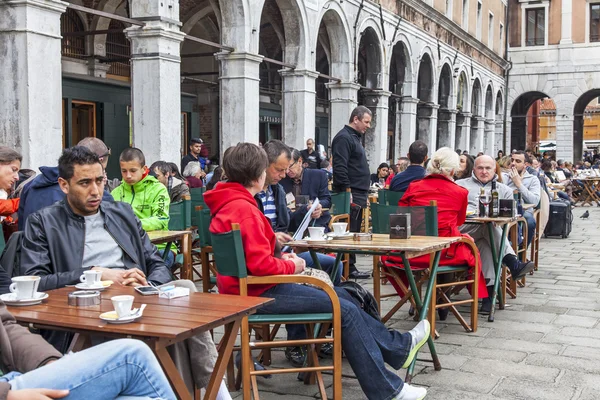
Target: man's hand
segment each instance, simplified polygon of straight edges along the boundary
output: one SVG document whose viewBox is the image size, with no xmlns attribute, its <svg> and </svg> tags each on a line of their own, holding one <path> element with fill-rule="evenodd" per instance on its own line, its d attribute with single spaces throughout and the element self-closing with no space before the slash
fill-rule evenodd
<svg viewBox="0 0 600 400">
<path fill-rule="evenodd" d="M 38 389 L 28 389 L 24 390 L 9 390 L 7 400 L 48 400 L 64 398 L 69 394 L 69 390 Z"/>
<path fill-rule="evenodd" d="M 285 259 L 293 261 L 295 265 L 295 269 L 294 274 L 298 274 L 305 270 L 306 264 L 305 260 L 299 257 L 295 254 L 294 253 L 290 253 Z"/>
<path fill-rule="evenodd" d="M 280 245 L 283 245 L 284 243 L 292 241 L 293 239 L 289 234 L 282 232 L 275 232 L 276 238 Z"/>
<path fill-rule="evenodd" d="M 512 181 L 518 189 L 519 188 L 520 188 L 522 184 L 522 180 L 520 175 L 516 169 L 517 168 L 511 168 L 510 172 L 509 170 L 509 175 Z"/>
<path fill-rule="evenodd" d="M 146 286 L 147 284 L 146 278 L 144 273 L 140 269 L 136 268 L 131 269 L 127 270 L 106 268 L 100 267 L 93 267 L 92 270 L 102 271 L 102 280 L 110 280 L 123 286 L 133 285 L 136 284 Z"/>
<path fill-rule="evenodd" d="M 323 208 L 321 204 L 319 204 L 316 208 L 311 215 L 311 218 L 316 219 L 320 218 L 322 214 L 322 208 Z"/>
</svg>

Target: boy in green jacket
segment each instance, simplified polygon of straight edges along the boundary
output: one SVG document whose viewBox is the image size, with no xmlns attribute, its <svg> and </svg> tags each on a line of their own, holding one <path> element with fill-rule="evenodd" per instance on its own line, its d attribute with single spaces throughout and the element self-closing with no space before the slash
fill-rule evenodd
<svg viewBox="0 0 600 400">
<path fill-rule="evenodd" d="M 111 192 L 114 200 L 129 203 L 132 207 L 135 214 L 141 222 L 142 226 L 145 231 L 163 230 L 168 230 L 170 200 L 167 188 L 154 177 L 148 174 L 150 172 L 146 164 L 145 157 L 142 151 L 136 148 L 127 148 L 121 154 L 119 159 L 122 178 L 122 183 Z M 170 254 L 167 260 L 167 265 L 170 266 L 174 260 Z M 163 244 L 156 247 L 162 252 L 166 245 Z"/>
</svg>

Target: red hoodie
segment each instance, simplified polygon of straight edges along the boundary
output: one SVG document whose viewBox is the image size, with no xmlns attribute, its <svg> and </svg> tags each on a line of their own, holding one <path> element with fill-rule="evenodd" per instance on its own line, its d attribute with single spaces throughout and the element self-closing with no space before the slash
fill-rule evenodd
<svg viewBox="0 0 600 400">
<path fill-rule="evenodd" d="M 204 199 L 212 214 L 212 219 L 209 230 L 213 233 L 222 233 L 230 231 L 233 223 L 240 223 L 240 228 L 248 273 L 253 276 L 288 275 L 294 274 L 295 266 L 293 261 L 280 259 L 274 257 L 276 242 L 276 237 L 269 220 L 258 208 L 256 201 L 248 190 L 238 183 L 221 182 L 212 190 L 204 193 Z M 217 284 L 220 294 L 239 294 L 239 285 L 238 278 L 217 275 Z M 275 285 L 249 285 L 248 290 L 249 296 L 258 296 Z"/>
</svg>

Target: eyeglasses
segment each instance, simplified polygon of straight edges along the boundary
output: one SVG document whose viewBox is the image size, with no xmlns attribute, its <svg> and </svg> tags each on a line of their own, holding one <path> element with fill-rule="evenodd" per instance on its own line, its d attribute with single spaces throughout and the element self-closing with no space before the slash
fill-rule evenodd
<svg viewBox="0 0 600 400">
<path fill-rule="evenodd" d="M 103 158 L 111 155 L 111 150 L 109 147 L 107 152 L 108 153 L 106 153 L 103 155 L 98 158 Z"/>
</svg>

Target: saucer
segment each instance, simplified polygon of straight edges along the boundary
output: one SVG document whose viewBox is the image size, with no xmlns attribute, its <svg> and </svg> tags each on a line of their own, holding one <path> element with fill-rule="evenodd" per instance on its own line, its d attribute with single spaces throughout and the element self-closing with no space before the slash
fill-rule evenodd
<svg viewBox="0 0 600 400">
<path fill-rule="evenodd" d="M 143 315 L 139 311 L 127 317 L 118 318 L 116 311 L 112 311 L 103 313 L 98 316 L 102 320 L 112 324 L 124 324 L 134 322 L 140 319 Z"/>
<path fill-rule="evenodd" d="M 327 234 L 327 237 L 332 239 L 334 240 L 353 239 L 354 232 L 345 232 L 341 234 L 336 234 L 332 232 L 331 232 Z"/>
<path fill-rule="evenodd" d="M 332 238 L 330 237 L 326 237 L 314 239 L 311 239 L 310 237 L 306 237 L 308 238 L 302 239 L 308 243 L 326 243 L 332 240 Z"/>
<path fill-rule="evenodd" d="M 48 293 L 40 292 L 36 292 L 35 298 L 29 299 L 24 299 L 16 300 L 16 293 L 8 293 L 0 295 L 0 299 L 8 306 L 26 306 L 39 304 L 45 299 L 49 297 Z"/>
<path fill-rule="evenodd" d="M 91 285 L 84 283 L 75 284 L 75 288 L 76 288 L 80 290 L 91 290 L 102 291 L 108 287 L 114 282 L 111 281 L 102 281 L 97 284 Z"/>
</svg>

